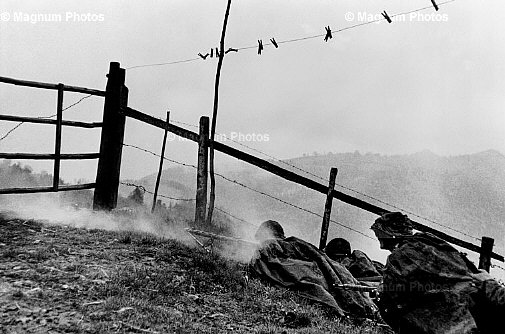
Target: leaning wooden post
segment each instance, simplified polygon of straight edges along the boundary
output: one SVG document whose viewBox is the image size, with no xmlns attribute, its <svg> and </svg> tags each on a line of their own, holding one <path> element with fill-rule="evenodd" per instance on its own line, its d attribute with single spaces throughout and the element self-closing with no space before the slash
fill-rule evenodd
<svg viewBox="0 0 505 334">
<path fill-rule="evenodd" d="M 494 244 L 494 239 L 489 237 L 482 237 L 481 245 L 481 249 L 479 261 L 479 269 L 483 269 L 487 271 L 488 272 L 490 271 L 491 261 L 491 256 Z"/>
<path fill-rule="evenodd" d="M 160 160 L 159 169 L 156 181 L 154 194 L 153 197 L 153 201 L 152 208 L 151 212 L 154 213 L 156 205 L 159 186 L 161 178 L 164 159 L 164 156 L 166 144 L 168 129 L 169 121 L 170 117 L 170 113 L 171 112 L 167 111 L 167 117 L 166 124 L 164 132 L 164 136 L 163 140 L 161 153 Z"/>
<path fill-rule="evenodd" d="M 60 175 L 61 147 L 62 123 L 63 102 L 64 86 L 62 83 L 58 84 L 57 107 L 56 127 L 55 146 L 55 153 L 53 175 L 53 191 L 58 191 Z"/>
<path fill-rule="evenodd" d="M 124 86 L 125 78 L 125 70 L 121 68 L 119 62 L 111 62 L 108 77 L 105 96 L 103 119 L 100 147 L 100 155 L 98 163 L 93 205 L 93 210 L 111 210 L 116 207 L 118 193 L 121 161 L 125 123 L 125 116 L 120 113 L 120 107 L 127 106 L 128 92 L 128 88 Z"/>
<path fill-rule="evenodd" d="M 201 117 L 200 121 L 198 146 L 197 185 L 196 196 L 195 215 L 195 222 L 196 226 L 201 226 L 205 223 L 206 217 L 207 195 L 208 162 L 208 152 L 209 130 L 209 117 Z"/>
<path fill-rule="evenodd" d="M 336 168 L 331 168 L 329 180 L 329 183 L 327 195 L 323 219 L 321 230 L 321 234 L 320 238 L 319 249 L 322 250 L 325 248 L 327 240 L 329 224 L 331 215 L 333 197 L 332 193 L 334 189 L 335 185 L 335 180 L 337 175 L 338 169 Z"/>
</svg>

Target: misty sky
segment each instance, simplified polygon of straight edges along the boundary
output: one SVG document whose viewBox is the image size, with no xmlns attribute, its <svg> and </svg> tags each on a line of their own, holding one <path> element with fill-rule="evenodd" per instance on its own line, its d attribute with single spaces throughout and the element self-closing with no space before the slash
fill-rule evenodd
<svg viewBox="0 0 505 334">
<path fill-rule="evenodd" d="M 225 56 L 221 80 L 218 131 L 228 136 L 255 135 L 256 140 L 242 143 L 280 158 L 289 158 L 316 151 L 320 153 L 356 151 L 403 155 L 427 149 L 442 155 L 453 155 L 493 149 L 505 153 L 505 64 L 505 24 L 500 15 L 505 9 L 503 1 L 484 1 L 456 0 L 435 11 L 432 7 L 415 16 L 405 15 L 405 22 L 371 24 L 337 33 L 326 44 L 322 37 L 282 45 L 277 49 L 267 45 L 260 57 L 254 48 Z M 218 45 L 227 0 L 115 1 L 35 1 L 1 0 L 0 13 L 8 13 L 0 23 L 0 76 L 105 89 L 109 61 L 118 61 L 125 67 L 192 59 Z M 233 0 L 225 47 L 241 48 L 256 45 L 259 38 L 266 44 L 272 36 L 278 41 L 323 34 L 328 25 L 334 30 L 360 23 L 386 10 L 390 15 L 432 5 L 429 0 L 383 1 Z M 181 64 L 127 69 L 126 83 L 130 90 L 129 106 L 161 119 L 169 109 L 173 120 L 197 125 L 200 115 L 211 115 L 212 110 L 216 57 Z M 0 113 L 38 116 L 55 114 L 56 92 L 0 84 Z M 46 125 L 24 125 L 0 143 L 2 152 L 51 152 L 54 148 L 54 128 Z M 78 130 L 69 128 L 64 131 L 63 152 L 97 152 L 99 144 L 99 130 Z M 125 142 L 159 152 L 163 132 L 128 119 Z M 158 166 L 157 158 L 125 147 L 122 178 L 138 177 L 154 172 Z M 67 119 L 100 121 L 103 105 L 102 98 L 92 97 L 65 112 Z M 93 181 L 97 162 L 63 162 L 62 177 L 69 181 L 81 178 Z M 167 147 L 167 154 L 173 159 L 193 163 L 196 158 L 196 144 L 174 140 Z M 15 22 L 15 14 L 61 14 L 60 22 Z M 0 137 L 16 124 L 9 122 L 0 122 Z M 64 106 L 76 101 L 83 95 L 67 93 Z M 51 164 L 26 162 L 40 169 L 52 170 Z M 99 18 L 94 22 L 77 22 L 84 17 Z M 217 164 L 224 163 L 224 156 L 217 154 Z"/>
</svg>

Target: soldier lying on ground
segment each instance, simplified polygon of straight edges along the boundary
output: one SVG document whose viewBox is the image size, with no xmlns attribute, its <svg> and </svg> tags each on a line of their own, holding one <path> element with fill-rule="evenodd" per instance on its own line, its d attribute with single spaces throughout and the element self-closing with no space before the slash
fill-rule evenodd
<svg viewBox="0 0 505 334">
<path fill-rule="evenodd" d="M 327 256 L 331 259 L 341 264 L 347 268 L 355 278 L 359 280 L 367 278 L 380 278 L 382 274 L 381 271 L 383 270 L 384 266 L 378 262 L 372 260 L 363 252 L 359 250 L 355 250 L 351 252 L 351 248 L 350 244 L 346 239 L 340 238 L 333 238 L 327 245 L 324 250 Z"/>
<path fill-rule="evenodd" d="M 505 313 L 505 288 L 488 274 L 479 270 L 461 253 L 448 243 L 429 233 L 413 233 L 411 221 L 403 214 L 397 212 L 386 214 L 377 219 L 371 228 L 379 239 L 381 248 L 391 251 L 383 273 L 383 280 L 379 294 L 379 307 L 383 318 L 395 331 L 403 333 L 496 333 L 498 328 L 502 327 L 503 317 Z"/>
<path fill-rule="evenodd" d="M 296 291 L 301 295 L 307 298 L 332 307 L 340 316 L 358 318 L 378 319 L 378 308 L 366 293 L 338 287 L 345 284 L 358 286 L 360 284 L 345 267 L 331 260 L 313 245 L 295 237 L 285 237 L 284 232 L 280 224 L 274 221 L 266 221 L 259 228 L 256 234 L 256 239 L 261 243 L 250 264 L 251 271 L 262 279 L 267 281 Z"/>
</svg>

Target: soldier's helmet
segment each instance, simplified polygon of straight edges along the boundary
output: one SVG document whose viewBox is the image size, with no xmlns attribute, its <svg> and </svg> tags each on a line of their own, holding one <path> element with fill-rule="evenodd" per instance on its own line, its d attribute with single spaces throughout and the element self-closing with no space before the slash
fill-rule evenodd
<svg viewBox="0 0 505 334">
<path fill-rule="evenodd" d="M 282 227 L 278 222 L 272 220 L 268 220 L 264 222 L 263 222 L 258 229 L 255 235 L 255 239 L 259 241 L 264 241 L 270 239 L 285 239 L 284 231 Z"/>
<path fill-rule="evenodd" d="M 351 248 L 350 243 L 346 239 L 340 238 L 334 238 L 329 242 L 325 248 L 325 252 L 331 259 L 336 260 L 340 258 L 350 256 L 351 254 Z"/>
</svg>

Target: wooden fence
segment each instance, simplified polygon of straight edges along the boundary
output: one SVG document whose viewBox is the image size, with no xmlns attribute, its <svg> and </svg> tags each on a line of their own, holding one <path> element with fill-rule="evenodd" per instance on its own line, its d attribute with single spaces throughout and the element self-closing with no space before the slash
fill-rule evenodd
<svg viewBox="0 0 505 334">
<path fill-rule="evenodd" d="M 110 66 L 107 85 L 105 92 L 70 86 L 35 83 L 5 78 L 0 78 L 0 82 L 4 82 L 49 89 L 57 89 L 62 100 L 63 89 L 88 93 L 105 97 L 100 149 L 99 160 L 96 179 L 96 183 L 87 185 L 95 188 L 93 208 L 98 209 L 112 209 L 116 207 L 119 182 L 119 176 L 124 135 L 125 119 L 129 117 L 198 143 L 198 168 L 196 178 L 197 189 L 196 194 L 195 220 L 201 224 L 205 221 L 205 216 L 207 201 L 208 148 L 212 146 L 215 150 L 255 166 L 285 179 L 326 195 L 327 195 L 319 247 L 325 247 L 332 200 L 336 199 L 374 214 L 381 215 L 391 211 L 333 189 L 337 172 L 336 168 L 331 170 L 328 185 L 322 184 L 262 159 L 219 142 L 209 140 L 209 117 L 201 117 L 199 133 L 193 132 L 160 119 L 151 116 L 127 106 L 128 90 L 124 84 L 125 78 L 125 70 L 120 67 L 119 63 L 112 62 Z M 488 237 L 483 237 L 481 246 L 464 241 L 412 220 L 414 229 L 424 232 L 428 232 L 448 242 L 480 254 L 479 267 L 489 271 L 491 258 L 504 262 L 504 256 L 492 252 L 494 240 Z M 75 122 L 62 121 L 60 111 L 56 121 L 45 120 L 42 122 L 57 125 L 56 135 L 57 139 L 55 153 L 42 157 L 55 160 L 55 177 L 59 171 L 59 160 L 67 158 L 95 158 L 97 155 L 64 155 L 59 152 L 61 125 L 84 126 Z M 53 184 L 49 191 L 68 190 Z M 23 192 L 18 188 L 17 191 L 2 190 L 0 194 L 5 193 Z M 11 154 L 2 154 L 0 157 L 19 158 Z M 34 158 L 34 155 L 20 154 L 21 158 Z M 15 118 L 15 120 L 26 121 L 26 118 Z M 2 116 L 4 120 L 13 120 L 11 115 L 9 119 Z M 60 97 L 57 103 L 61 111 Z M 40 120 L 30 119 L 36 123 Z"/>
<path fill-rule="evenodd" d="M 95 187 L 95 183 L 90 183 L 74 185 L 59 185 L 60 173 L 60 164 L 61 160 L 67 160 L 98 159 L 100 155 L 96 153 L 61 154 L 61 137 L 62 127 L 66 126 L 82 128 L 94 128 L 101 127 L 103 123 L 91 123 L 63 120 L 63 100 L 65 91 L 74 92 L 99 96 L 105 96 L 105 92 L 98 90 L 61 84 L 56 84 L 28 81 L 4 77 L 0 77 L 0 82 L 2 83 L 57 91 L 56 119 L 39 118 L 8 115 L 0 115 L 0 121 L 6 121 L 39 124 L 46 124 L 55 125 L 55 146 L 54 153 L 43 154 L 23 153 L 0 153 L 0 158 L 6 159 L 45 160 L 54 160 L 53 175 L 53 185 L 49 187 L 19 188 L 8 188 L 0 189 L 0 194 L 30 193 L 49 192 L 65 191 L 87 189 L 91 189 Z"/>
</svg>

